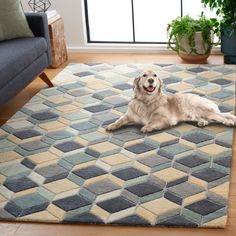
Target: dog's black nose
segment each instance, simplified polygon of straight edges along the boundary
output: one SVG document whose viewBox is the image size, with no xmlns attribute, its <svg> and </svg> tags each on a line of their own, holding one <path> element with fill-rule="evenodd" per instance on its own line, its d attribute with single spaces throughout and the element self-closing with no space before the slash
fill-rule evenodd
<svg viewBox="0 0 236 236">
<path fill-rule="evenodd" d="M 151 84 L 153 84 L 154 80 L 150 78 L 149 80 L 148 78 L 148 82 Z"/>
</svg>

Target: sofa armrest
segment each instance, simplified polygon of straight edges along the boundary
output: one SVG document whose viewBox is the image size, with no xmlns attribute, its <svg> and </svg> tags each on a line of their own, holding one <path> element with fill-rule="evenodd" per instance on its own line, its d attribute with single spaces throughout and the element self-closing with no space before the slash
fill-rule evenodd
<svg viewBox="0 0 236 236">
<path fill-rule="evenodd" d="M 36 37 L 43 37 L 46 39 L 48 47 L 48 51 L 47 52 L 49 64 L 51 63 L 51 53 L 50 38 L 49 34 L 48 25 L 47 15 L 44 13 L 25 13 L 26 18 L 28 22 L 29 26 Z"/>
</svg>

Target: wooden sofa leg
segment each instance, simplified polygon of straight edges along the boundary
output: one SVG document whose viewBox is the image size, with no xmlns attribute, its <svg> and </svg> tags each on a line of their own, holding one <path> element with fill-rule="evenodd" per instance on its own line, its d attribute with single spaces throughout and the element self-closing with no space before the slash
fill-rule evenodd
<svg viewBox="0 0 236 236">
<path fill-rule="evenodd" d="M 45 72 L 42 73 L 38 76 L 50 87 L 54 87 L 53 83 L 52 83 L 48 77 Z"/>
</svg>

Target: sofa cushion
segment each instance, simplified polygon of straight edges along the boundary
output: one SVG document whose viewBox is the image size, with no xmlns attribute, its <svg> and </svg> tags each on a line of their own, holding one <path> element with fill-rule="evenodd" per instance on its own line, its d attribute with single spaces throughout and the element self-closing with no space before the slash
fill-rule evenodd
<svg viewBox="0 0 236 236">
<path fill-rule="evenodd" d="M 11 40 L 0 42 L 0 87 L 3 86 L 10 80 L 20 73 L 45 52 L 47 51 L 47 44 L 45 38 L 41 37 L 35 37 L 33 38 L 22 38 Z"/>
<path fill-rule="evenodd" d="M 0 0 L 0 41 L 5 40 L 22 37 L 33 37 L 33 34 L 28 24 L 21 6 L 20 4 L 20 0 Z"/>
</svg>

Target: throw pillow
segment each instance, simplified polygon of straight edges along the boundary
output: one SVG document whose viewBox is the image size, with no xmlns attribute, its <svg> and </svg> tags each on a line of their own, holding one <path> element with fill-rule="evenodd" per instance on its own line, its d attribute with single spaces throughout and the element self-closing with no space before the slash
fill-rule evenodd
<svg viewBox="0 0 236 236">
<path fill-rule="evenodd" d="M 0 0 L 0 41 L 17 38 L 26 37 L 33 37 L 33 34 L 28 24 L 20 3 L 20 0 Z"/>
</svg>

